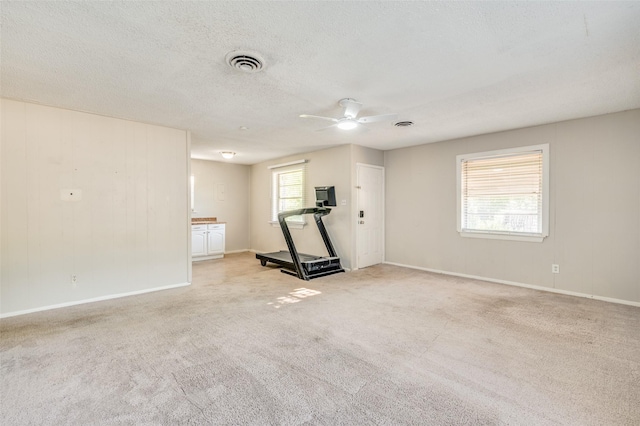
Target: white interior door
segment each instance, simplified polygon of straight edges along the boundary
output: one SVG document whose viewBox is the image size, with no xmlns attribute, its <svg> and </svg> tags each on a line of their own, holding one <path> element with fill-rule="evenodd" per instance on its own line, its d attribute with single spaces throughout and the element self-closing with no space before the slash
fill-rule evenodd
<svg viewBox="0 0 640 426">
<path fill-rule="evenodd" d="M 356 219 L 357 267 L 362 268 L 384 262 L 384 167 L 357 164 L 357 204 Z"/>
</svg>

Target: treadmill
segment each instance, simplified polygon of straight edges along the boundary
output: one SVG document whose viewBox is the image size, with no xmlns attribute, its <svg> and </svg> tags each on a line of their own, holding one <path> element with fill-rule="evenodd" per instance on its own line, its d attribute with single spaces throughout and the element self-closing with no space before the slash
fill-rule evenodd
<svg viewBox="0 0 640 426">
<path fill-rule="evenodd" d="M 341 272 L 345 272 L 334 249 L 321 217 L 328 215 L 331 211 L 328 205 L 335 206 L 335 191 L 333 186 L 329 187 L 316 187 L 316 208 L 306 208 L 278 213 L 278 220 L 289 250 L 269 253 L 256 253 L 256 257 L 263 267 L 269 262 L 282 266 L 281 272 L 298 277 L 303 280 L 308 280 Z M 286 220 L 288 216 L 312 214 L 325 245 L 329 256 L 318 256 L 297 252 Z"/>
</svg>

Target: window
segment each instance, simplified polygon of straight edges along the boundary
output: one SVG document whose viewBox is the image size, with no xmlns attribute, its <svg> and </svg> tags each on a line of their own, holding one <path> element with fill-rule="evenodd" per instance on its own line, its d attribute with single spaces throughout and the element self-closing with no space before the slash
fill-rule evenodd
<svg viewBox="0 0 640 426">
<path fill-rule="evenodd" d="M 458 231 L 466 237 L 494 238 L 541 242 L 548 234 L 548 204 L 549 190 L 548 155 L 549 149 L 548 144 L 457 156 L 458 194 Z"/>
<path fill-rule="evenodd" d="M 269 167 L 272 171 L 272 198 L 271 223 L 278 223 L 278 213 L 285 211 L 300 209 L 305 207 L 305 188 L 306 160 L 300 160 L 302 161 L 283 164 Z M 286 219 L 289 225 L 297 225 L 302 226 L 305 224 L 303 216 L 292 216 Z"/>
</svg>

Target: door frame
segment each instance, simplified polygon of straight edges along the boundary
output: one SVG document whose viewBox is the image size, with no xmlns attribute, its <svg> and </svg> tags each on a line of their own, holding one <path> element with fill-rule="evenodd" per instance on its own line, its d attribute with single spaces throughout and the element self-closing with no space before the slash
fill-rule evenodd
<svg viewBox="0 0 640 426">
<path fill-rule="evenodd" d="M 356 162 L 356 174 L 355 172 L 356 181 L 354 186 L 356 194 L 353 214 L 355 218 L 353 223 L 355 227 L 354 252 L 354 265 L 353 270 L 359 269 L 359 238 L 358 215 L 360 199 L 360 193 L 359 176 L 358 172 L 360 167 L 366 167 L 380 170 L 382 174 L 381 197 L 380 197 L 382 205 L 381 218 L 381 250 L 382 256 L 381 263 L 384 263 L 386 258 L 385 247 L 385 207 L 386 203 L 385 198 L 386 189 L 385 172 L 385 167 L 376 165 Z"/>
</svg>

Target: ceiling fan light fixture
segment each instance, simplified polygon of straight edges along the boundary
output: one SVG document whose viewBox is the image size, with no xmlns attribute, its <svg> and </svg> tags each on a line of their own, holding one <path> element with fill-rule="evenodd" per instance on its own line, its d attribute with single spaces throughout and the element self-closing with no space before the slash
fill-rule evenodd
<svg viewBox="0 0 640 426">
<path fill-rule="evenodd" d="M 300 115 L 301 118 L 306 118 L 321 119 L 335 123 L 330 126 L 320 130 L 336 127 L 342 130 L 349 131 L 361 126 L 371 123 L 387 121 L 393 121 L 397 119 L 397 114 L 388 114 L 360 117 L 358 117 L 362 104 L 351 98 L 344 98 L 339 101 L 339 105 L 345 109 L 343 116 L 341 118 L 337 118 L 305 114 Z"/>
<path fill-rule="evenodd" d="M 224 151 L 220 153 L 223 158 L 226 159 L 232 159 L 236 154 L 235 152 L 225 151 Z"/>
<path fill-rule="evenodd" d="M 338 128 L 344 130 L 350 130 L 355 129 L 358 125 L 358 124 L 355 120 L 349 119 L 345 119 L 347 120 L 341 120 L 337 125 Z"/>
</svg>

